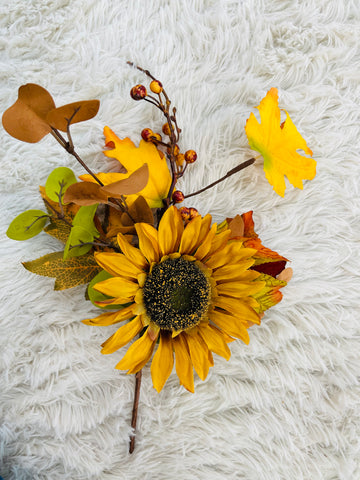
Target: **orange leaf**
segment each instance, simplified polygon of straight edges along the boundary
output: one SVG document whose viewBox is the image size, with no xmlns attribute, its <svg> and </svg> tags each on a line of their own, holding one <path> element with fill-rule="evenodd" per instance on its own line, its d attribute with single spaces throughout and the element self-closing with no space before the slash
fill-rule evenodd
<svg viewBox="0 0 360 480">
<path fill-rule="evenodd" d="M 75 183 L 69 186 L 64 195 L 63 200 L 64 203 L 74 203 L 77 205 L 86 206 L 93 205 L 97 203 L 107 203 L 108 196 L 102 190 L 99 184 L 95 183 L 85 182 L 78 182 L 80 183 Z"/>
<path fill-rule="evenodd" d="M 54 109 L 49 112 L 46 117 L 47 122 L 53 127 L 60 130 L 65 132 L 67 130 L 68 122 L 71 118 L 70 124 L 76 123 L 88 120 L 94 117 L 97 113 L 99 109 L 100 104 L 99 100 L 89 100 L 87 101 L 80 101 L 65 105 Z"/>
<path fill-rule="evenodd" d="M 110 184 L 101 187 L 101 191 L 110 196 L 115 198 L 119 198 L 125 195 L 135 194 L 141 191 L 147 184 L 149 177 L 149 169 L 147 163 L 144 163 L 141 167 L 136 170 L 126 178 Z"/>
<path fill-rule="evenodd" d="M 313 155 L 311 151 L 286 112 L 286 120 L 280 125 L 280 110 L 278 106 L 278 92 L 276 88 L 271 88 L 258 107 L 260 114 L 261 122 L 260 124 L 252 112 L 247 122 L 245 129 L 249 144 L 251 148 L 261 153 L 264 159 L 264 169 L 266 177 L 269 182 L 273 187 L 274 191 L 283 197 L 286 189 L 284 177 L 285 175 L 293 186 L 302 189 L 303 187 L 302 180 L 306 179 L 311 180 L 315 177 L 316 171 L 316 162 L 312 159 L 299 154 L 296 150 L 302 150 L 309 155 Z"/>
<path fill-rule="evenodd" d="M 55 104 L 51 96 L 47 90 L 38 85 L 29 83 L 20 87 L 18 93 L 18 100 L 9 108 L 4 113 L 2 119 L 3 126 L 8 133 L 15 138 L 24 142 L 35 143 L 39 141 L 52 130 L 45 117 L 49 111 L 55 108 Z"/>
</svg>

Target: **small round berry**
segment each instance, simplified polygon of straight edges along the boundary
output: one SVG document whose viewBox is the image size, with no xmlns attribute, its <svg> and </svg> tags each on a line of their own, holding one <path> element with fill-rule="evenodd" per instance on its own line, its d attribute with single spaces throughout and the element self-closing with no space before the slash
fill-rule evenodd
<svg viewBox="0 0 360 480">
<path fill-rule="evenodd" d="M 162 138 L 160 134 L 158 133 L 153 133 L 152 136 L 152 140 L 155 141 L 161 142 L 162 140 Z"/>
<path fill-rule="evenodd" d="M 153 93 L 160 94 L 162 92 L 163 88 L 163 87 L 161 82 L 157 80 L 153 80 L 150 84 L 150 89 Z"/>
<path fill-rule="evenodd" d="M 185 155 L 181 153 L 180 152 L 177 156 L 176 154 L 176 164 L 180 167 L 184 164 L 185 160 Z"/>
<path fill-rule="evenodd" d="M 165 123 L 162 127 L 162 131 L 165 135 L 170 136 L 171 134 L 170 128 L 168 123 Z"/>
<path fill-rule="evenodd" d="M 133 87 L 130 92 L 131 97 L 135 100 L 141 100 L 145 98 L 147 94 L 147 90 L 146 90 L 145 86 L 139 84 Z"/>
<path fill-rule="evenodd" d="M 173 193 L 172 198 L 173 202 L 176 203 L 181 203 L 184 199 L 185 198 L 183 192 L 177 190 Z"/>
<path fill-rule="evenodd" d="M 196 208 L 192 207 L 189 208 L 190 219 L 192 219 L 198 216 L 199 214 L 198 210 Z"/>
<path fill-rule="evenodd" d="M 185 161 L 190 164 L 195 162 L 197 158 L 197 155 L 195 151 L 193 150 L 189 150 L 185 152 Z"/>
<path fill-rule="evenodd" d="M 175 144 L 173 148 L 174 156 L 176 157 L 180 152 L 180 150 L 177 144 Z M 170 154 L 172 150 L 171 147 L 167 147 L 167 152 Z"/>
<path fill-rule="evenodd" d="M 149 128 L 144 128 L 141 133 L 141 137 L 147 142 L 149 142 L 153 139 L 150 137 L 154 136 L 154 132 Z"/>
<path fill-rule="evenodd" d="M 185 222 L 189 220 L 190 220 L 190 209 L 186 207 L 181 207 L 179 210 L 180 213 L 182 217 Z"/>
</svg>

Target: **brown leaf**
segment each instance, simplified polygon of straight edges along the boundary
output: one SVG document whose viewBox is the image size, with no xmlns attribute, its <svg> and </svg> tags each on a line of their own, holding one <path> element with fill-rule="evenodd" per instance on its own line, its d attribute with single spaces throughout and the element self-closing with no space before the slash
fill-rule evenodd
<svg viewBox="0 0 360 480">
<path fill-rule="evenodd" d="M 135 194 L 141 191 L 147 184 L 149 177 L 149 171 L 147 163 L 144 163 L 141 167 L 133 172 L 130 176 L 126 178 L 110 184 L 101 187 L 101 190 L 109 196 L 116 198 L 119 198 L 124 195 L 128 195 Z"/>
<path fill-rule="evenodd" d="M 64 195 L 63 200 L 64 203 L 75 203 L 76 205 L 87 206 L 92 205 L 98 203 L 107 203 L 108 195 L 103 192 L 99 184 L 90 182 L 79 182 L 69 186 Z"/>
<path fill-rule="evenodd" d="M 49 112 L 46 117 L 47 122 L 53 127 L 57 129 L 65 132 L 67 130 L 68 122 L 71 118 L 70 124 L 76 123 L 88 120 L 94 117 L 97 113 L 99 109 L 100 104 L 100 100 L 91 100 L 87 101 L 80 101 L 65 105 L 58 108 L 55 108 Z"/>
<path fill-rule="evenodd" d="M 139 196 L 131 205 L 129 208 L 129 213 L 136 224 L 137 223 L 147 223 L 154 226 L 154 219 L 152 211 L 143 196 Z M 129 225 L 134 222 L 128 223 L 129 219 L 129 215 L 123 212 L 122 219 L 123 225 Z"/>
<path fill-rule="evenodd" d="M 15 138 L 24 142 L 35 143 L 39 141 L 52 130 L 45 117 L 49 111 L 55 108 L 55 104 L 49 92 L 39 85 L 29 83 L 20 87 L 18 93 L 18 100 L 8 109 L 4 113 L 2 119 L 3 126 L 8 133 Z"/>
<path fill-rule="evenodd" d="M 236 215 L 229 223 L 229 227 L 231 231 L 231 237 L 229 238 L 239 237 L 243 237 L 244 235 L 244 222 L 241 216 L 242 215 Z"/>
</svg>

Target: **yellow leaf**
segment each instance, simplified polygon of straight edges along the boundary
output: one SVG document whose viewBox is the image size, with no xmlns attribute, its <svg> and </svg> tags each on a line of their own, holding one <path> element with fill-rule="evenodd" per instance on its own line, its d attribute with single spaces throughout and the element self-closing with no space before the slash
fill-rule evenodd
<svg viewBox="0 0 360 480">
<path fill-rule="evenodd" d="M 151 208 L 159 208 L 163 206 L 162 200 L 167 197 L 171 184 L 171 175 L 166 160 L 157 149 L 154 144 L 141 140 L 138 148 L 128 137 L 123 140 L 119 139 L 109 127 L 105 127 L 104 130 L 106 145 L 115 147 L 104 152 L 107 157 L 116 158 L 127 171 L 127 173 L 119 173 L 115 172 L 109 173 L 98 173 L 97 176 L 104 185 L 108 185 L 127 178 L 146 163 L 148 164 L 149 172 L 149 180 L 146 186 L 136 194 L 126 196 L 128 205 L 131 205 L 139 195 L 143 196 Z M 88 174 L 80 176 L 80 180 L 93 182 L 95 180 Z"/>
<path fill-rule="evenodd" d="M 80 257 L 74 257 L 64 261 L 63 258 L 63 252 L 55 252 L 46 255 L 33 261 L 23 262 L 24 267 L 28 270 L 38 275 L 56 278 L 54 289 L 57 290 L 62 290 L 84 284 L 89 283 L 101 270 L 101 269 L 95 260 L 93 254 L 84 255 Z"/>
<path fill-rule="evenodd" d="M 311 151 L 286 112 L 286 120 L 280 125 L 280 110 L 278 106 L 278 92 L 276 88 L 271 88 L 258 107 L 260 113 L 261 123 L 258 122 L 253 112 L 247 121 L 245 129 L 249 144 L 251 148 L 261 153 L 264 159 L 264 169 L 266 177 L 269 182 L 273 187 L 274 191 L 283 197 L 286 189 L 284 177 L 285 175 L 293 186 L 301 189 L 303 188 L 302 179 L 312 180 L 315 176 L 316 172 L 316 162 L 312 159 L 299 154 L 296 150 L 302 150 L 309 155 L 313 155 Z"/>
</svg>

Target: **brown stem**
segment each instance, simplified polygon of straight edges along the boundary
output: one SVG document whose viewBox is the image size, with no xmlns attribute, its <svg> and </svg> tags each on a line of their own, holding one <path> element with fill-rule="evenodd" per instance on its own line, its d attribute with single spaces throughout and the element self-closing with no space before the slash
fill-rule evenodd
<svg viewBox="0 0 360 480">
<path fill-rule="evenodd" d="M 72 227 L 72 224 L 64 218 L 64 215 L 57 211 L 50 203 L 46 198 L 43 198 L 44 203 L 56 214 L 57 218 L 61 220 L 65 223 L 71 227 Z"/>
<path fill-rule="evenodd" d="M 188 195 L 185 195 L 184 198 L 189 198 L 196 195 L 201 193 L 209 189 L 228 178 L 234 174 L 247 167 L 251 165 L 255 162 L 255 158 L 251 158 L 229 171 L 227 174 L 216 181 L 197 191 Z"/>
<path fill-rule="evenodd" d="M 74 150 L 74 146 L 69 142 L 68 143 L 56 128 L 55 130 L 52 126 L 52 130 L 51 132 L 53 136 L 58 142 L 69 154 L 73 155 L 76 159 L 83 167 L 94 179 L 100 186 L 104 186 L 104 185 L 89 168 L 85 163 Z"/>
<path fill-rule="evenodd" d="M 142 375 L 142 370 L 141 370 L 136 373 L 135 378 L 135 386 L 134 401 L 133 405 L 132 416 L 131 426 L 135 431 L 136 427 L 137 421 L 137 416 L 139 400 L 141 383 Z M 135 446 L 135 434 L 136 433 L 132 434 L 130 438 L 129 451 L 130 454 L 133 453 Z"/>
</svg>

